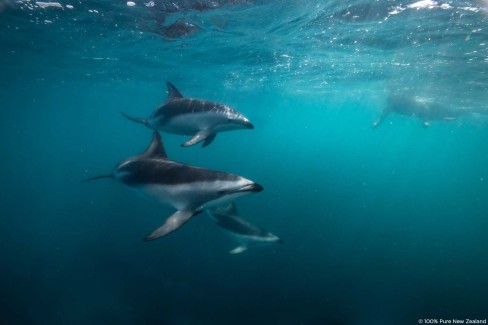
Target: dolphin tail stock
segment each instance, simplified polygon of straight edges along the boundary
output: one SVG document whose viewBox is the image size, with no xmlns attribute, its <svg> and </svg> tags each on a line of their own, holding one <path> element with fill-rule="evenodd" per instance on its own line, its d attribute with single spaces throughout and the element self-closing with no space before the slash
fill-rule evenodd
<svg viewBox="0 0 488 325">
<path fill-rule="evenodd" d="M 173 232 L 178 229 L 184 224 L 188 221 L 194 216 L 199 214 L 204 211 L 178 210 L 166 220 L 164 224 L 145 237 L 143 241 L 151 241 L 167 235 Z"/>
<path fill-rule="evenodd" d="M 112 174 L 109 174 L 105 175 L 101 175 L 89 178 L 82 181 L 80 182 L 83 183 L 89 182 L 91 181 L 100 179 L 105 178 L 109 178 L 113 179 L 113 175 Z"/>
<path fill-rule="evenodd" d="M 122 115 L 128 119 L 132 121 L 137 123 L 142 124 L 150 128 L 152 128 L 147 120 L 148 119 L 133 117 L 123 112 L 121 112 Z"/>
</svg>

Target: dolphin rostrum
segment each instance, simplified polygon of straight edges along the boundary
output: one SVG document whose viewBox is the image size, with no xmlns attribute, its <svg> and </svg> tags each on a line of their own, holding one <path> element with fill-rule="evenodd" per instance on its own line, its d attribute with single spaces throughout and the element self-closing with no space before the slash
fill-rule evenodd
<svg viewBox="0 0 488 325">
<path fill-rule="evenodd" d="M 168 98 L 166 102 L 158 108 L 147 118 L 136 118 L 123 113 L 122 114 L 129 119 L 135 122 L 143 124 L 154 130 L 183 135 L 192 135 L 190 139 L 181 145 L 185 147 L 194 145 L 204 141 L 202 146 L 204 147 L 210 144 L 215 138 L 218 132 L 247 128 L 248 129 L 254 129 L 253 125 L 245 116 L 234 109 L 226 105 L 201 99 L 184 98 L 174 85 L 167 81 L 168 94 Z"/>
<path fill-rule="evenodd" d="M 240 244 L 230 252 L 232 254 L 237 254 L 247 250 L 249 246 L 254 246 L 278 242 L 283 242 L 280 238 L 273 234 L 257 227 L 239 217 L 235 203 L 233 202 L 224 207 L 221 206 L 207 210 L 212 219 L 216 222 L 216 224 L 228 234 L 236 241 Z"/>
<path fill-rule="evenodd" d="M 148 235 L 144 240 L 153 240 L 166 235 L 178 229 L 192 217 L 200 213 L 207 208 L 229 202 L 239 197 L 262 191 L 263 187 L 253 181 L 237 175 L 195 167 L 176 162 L 168 159 L 159 133 L 154 131 L 152 140 L 145 152 L 137 156 L 126 159 L 117 165 L 111 174 L 94 177 L 85 181 L 89 181 L 101 178 L 111 178 L 121 182 L 138 191 L 176 209 L 175 213 L 169 217 L 163 225 Z"/>
</svg>

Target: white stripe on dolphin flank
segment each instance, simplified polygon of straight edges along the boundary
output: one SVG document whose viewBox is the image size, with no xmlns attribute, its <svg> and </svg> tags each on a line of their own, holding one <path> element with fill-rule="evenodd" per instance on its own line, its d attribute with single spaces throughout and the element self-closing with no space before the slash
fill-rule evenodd
<svg viewBox="0 0 488 325">
<path fill-rule="evenodd" d="M 147 118 L 138 118 L 122 113 L 125 117 L 132 121 L 145 125 L 151 129 L 175 134 L 192 136 L 189 140 L 183 143 L 182 146 L 191 146 L 203 142 L 203 147 L 209 145 L 215 138 L 217 133 L 239 129 L 253 129 L 254 127 L 250 121 L 242 114 L 236 110 L 226 105 L 201 99 L 184 98 L 174 85 L 167 81 L 168 97 L 166 102 L 158 108 Z"/>
</svg>

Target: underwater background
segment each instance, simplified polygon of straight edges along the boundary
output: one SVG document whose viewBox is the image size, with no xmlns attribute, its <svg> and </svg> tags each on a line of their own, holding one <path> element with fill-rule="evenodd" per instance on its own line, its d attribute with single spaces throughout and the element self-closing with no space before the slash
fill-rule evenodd
<svg viewBox="0 0 488 325">
<path fill-rule="evenodd" d="M 181 0 L 87 1 L 63 0 L 58 3 L 1 0 L 0 13 L 0 324 L 417 324 L 423 319 L 488 318 L 488 117 L 475 113 L 454 121 L 433 121 L 428 129 L 415 117 L 390 115 L 379 128 L 370 128 L 385 107 L 389 93 L 400 92 L 431 99 L 451 108 L 488 110 L 488 3 L 484 1 L 239 1 Z M 174 211 L 135 194 L 127 187 L 107 179 L 81 185 L 82 179 L 110 172 L 117 162 L 143 151 L 151 140 L 151 131 L 124 118 L 120 112 L 146 117 L 166 99 L 166 81 L 174 83 L 184 96 L 219 101 L 239 110 L 251 120 L 256 128 L 219 134 L 210 147 L 179 147 L 188 137 L 162 133 L 168 157 L 184 163 L 238 174 L 264 185 L 264 192 L 238 200 L 240 216 L 278 235 L 285 243 L 253 248 L 237 256 L 227 253 L 236 245 L 204 214 L 194 218 L 177 232 L 153 242 L 141 241 Z"/>
</svg>

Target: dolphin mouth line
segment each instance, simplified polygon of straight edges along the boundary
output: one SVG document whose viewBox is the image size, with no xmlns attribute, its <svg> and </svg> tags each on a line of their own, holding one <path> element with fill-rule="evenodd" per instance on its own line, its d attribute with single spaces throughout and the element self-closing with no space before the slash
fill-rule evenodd
<svg viewBox="0 0 488 325">
<path fill-rule="evenodd" d="M 240 192 L 261 192 L 264 188 L 260 185 L 256 183 L 254 183 L 252 184 L 246 185 L 240 188 L 239 191 Z"/>
</svg>

